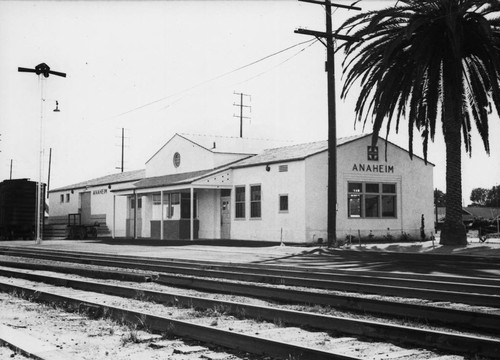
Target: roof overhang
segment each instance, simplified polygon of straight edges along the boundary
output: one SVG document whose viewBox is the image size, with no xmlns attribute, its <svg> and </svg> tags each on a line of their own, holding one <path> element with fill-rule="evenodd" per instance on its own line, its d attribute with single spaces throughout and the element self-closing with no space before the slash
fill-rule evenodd
<svg viewBox="0 0 500 360">
<path fill-rule="evenodd" d="M 215 190 L 226 189 L 232 189 L 233 185 L 212 185 L 194 184 L 191 183 L 187 184 L 183 184 L 166 186 L 162 186 L 146 188 L 127 189 L 115 190 L 110 191 L 119 196 L 125 196 L 137 194 L 148 194 L 164 192 L 180 192 L 187 191 L 191 189 Z"/>
</svg>

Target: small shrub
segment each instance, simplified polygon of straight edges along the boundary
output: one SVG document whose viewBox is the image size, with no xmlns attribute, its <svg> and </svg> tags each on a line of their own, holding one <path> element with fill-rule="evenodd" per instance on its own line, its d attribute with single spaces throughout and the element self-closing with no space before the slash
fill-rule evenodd
<svg viewBox="0 0 500 360">
<path fill-rule="evenodd" d="M 400 241 L 407 242 L 411 242 L 412 240 L 412 239 L 411 235 L 405 232 L 402 232 L 401 234 Z"/>
<path fill-rule="evenodd" d="M 122 346 L 124 346 L 129 343 L 139 343 L 138 335 L 137 331 L 135 327 L 131 327 L 129 330 L 129 332 L 122 336 L 121 341 Z"/>
</svg>

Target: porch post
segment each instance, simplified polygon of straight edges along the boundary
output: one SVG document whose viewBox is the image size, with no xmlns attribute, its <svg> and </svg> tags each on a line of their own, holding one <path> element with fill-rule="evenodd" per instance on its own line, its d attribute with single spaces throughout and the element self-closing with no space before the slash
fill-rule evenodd
<svg viewBox="0 0 500 360">
<path fill-rule="evenodd" d="M 194 215 L 194 189 L 191 185 L 190 192 L 190 240 L 194 240 L 194 221 L 193 217 Z"/>
<path fill-rule="evenodd" d="M 137 239 L 137 208 L 138 206 L 137 195 L 134 190 L 134 200 L 135 198 L 134 205 L 134 239 Z"/>
<path fill-rule="evenodd" d="M 163 240 L 164 236 L 163 231 L 164 231 L 163 227 L 164 213 L 164 208 L 163 199 L 164 193 L 162 189 L 160 198 L 161 206 L 161 213 L 160 230 L 160 239 Z"/>
<path fill-rule="evenodd" d="M 113 195 L 113 206 L 112 223 L 112 239 L 115 239 L 115 232 L 116 212 L 116 195 Z"/>
</svg>

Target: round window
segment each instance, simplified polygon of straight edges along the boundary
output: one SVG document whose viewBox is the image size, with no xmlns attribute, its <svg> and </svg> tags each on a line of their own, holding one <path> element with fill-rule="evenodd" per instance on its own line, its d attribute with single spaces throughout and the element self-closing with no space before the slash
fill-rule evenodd
<svg viewBox="0 0 500 360">
<path fill-rule="evenodd" d="M 177 152 L 176 152 L 173 157 L 173 163 L 175 167 L 179 167 L 181 159 L 180 154 Z"/>
</svg>

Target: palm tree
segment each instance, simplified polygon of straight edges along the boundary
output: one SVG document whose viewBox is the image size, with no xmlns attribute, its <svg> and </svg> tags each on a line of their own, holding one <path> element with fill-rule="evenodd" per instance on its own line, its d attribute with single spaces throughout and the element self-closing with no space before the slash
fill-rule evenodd
<svg viewBox="0 0 500 360">
<path fill-rule="evenodd" d="M 370 117 L 373 123 L 373 140 L 374 144 L 385 121 L 387 139 L 394 120 L 397 133 L 401 118 L 408 119 L 410 157 L 413 152 L 413 133 L 415 128 L 422 136 L 424 157 L 426 161 L 429 137 L 434 142 L 436 118 L 440 117 L 446 148 L 446 218 L 441 235 L 441 245 L 466 245 L 466 234 L 462 219 L 461 159 L 462 137 L 469 156 L 471 149 L 471 122 L 473 121 L 482 139 L 485 150 L 489 155 L 488 117 L 493 103 L 497 113 L 500 113 L 500 2 L 496 0 L 408 0 L 397 2 L 395 6 L 381 10 L 367 12 L 348 19 L 340 28 L 354 38 L 362 41 L 350 40 L 344 44 L 346 54 L 344 75 L 345 79 L 341 95 L 343 99 L 358 81 L 362 85 L 356 104 L 356 121 L 366 122 Z"/>
</svg>

